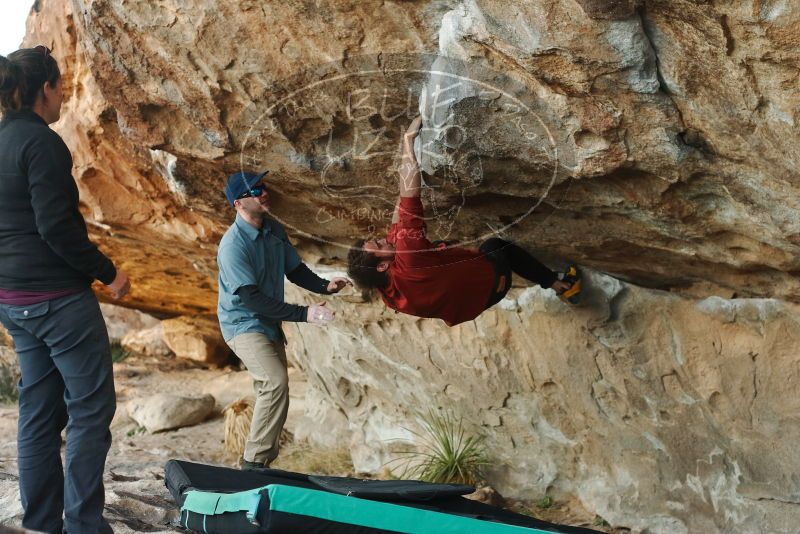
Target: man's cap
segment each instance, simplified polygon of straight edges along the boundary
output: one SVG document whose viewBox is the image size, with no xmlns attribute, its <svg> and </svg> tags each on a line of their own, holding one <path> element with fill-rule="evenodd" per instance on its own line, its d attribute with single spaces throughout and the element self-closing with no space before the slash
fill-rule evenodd
<svg viewBox="0 0 800 534">
<path fill-rule="evenodd" d="M 232 207 L 237 197 L 246 192 L 261 180 L 270 171 L 265 171 L 261 173 L 249 173 L 240 171 L 229 176 L 226 183 L 224 190 L 227 199 Z"/>
</svg>

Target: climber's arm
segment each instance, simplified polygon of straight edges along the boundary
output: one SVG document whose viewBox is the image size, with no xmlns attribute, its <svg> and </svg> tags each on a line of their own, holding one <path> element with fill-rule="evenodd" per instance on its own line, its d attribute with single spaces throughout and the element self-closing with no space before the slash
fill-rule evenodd
<svg viewBox="0 0 800 534">
<path fill-rule="evenodd" d="M 421 185 L 421 177 L 418 165 L 414 151 L 414 141 L 419 133 L 421 122 L 421 117 L 417 116 L 409 126 L 403 137 L 402 144 L 402 155 L 399 170 L 399 189 L 401 198 L 416 197 L 420 197 Z M 396 207 L 395 214 L 399 211 Z"/>
</svg>

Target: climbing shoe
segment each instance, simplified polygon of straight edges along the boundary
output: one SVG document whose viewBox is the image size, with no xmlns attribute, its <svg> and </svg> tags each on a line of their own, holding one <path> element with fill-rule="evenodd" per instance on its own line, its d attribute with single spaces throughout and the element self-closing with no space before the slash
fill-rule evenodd
<svg viewBox="0 0 800 534">
<path fill-rule="evenodd" d="M 570 284 L 568 288 L 557 292 L 557 294 L 562 300 L 571 304 L 577 304 L 580 302 L 581 294 L 581 277 L 579 271 L 575 265 L 570 265 L 566 271 L 558 274 L 558 279 L 567 283 Z"/>
</svg>

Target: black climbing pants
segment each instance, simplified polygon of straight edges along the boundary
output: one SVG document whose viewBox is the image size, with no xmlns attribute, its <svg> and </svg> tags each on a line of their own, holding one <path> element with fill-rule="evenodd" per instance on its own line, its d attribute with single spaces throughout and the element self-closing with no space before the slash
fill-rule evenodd
<svg viewBox="0 0 800 534">
<path fill-rule="evenodd" d="M 557 274 L 552 271 L 526 251 L 513 243 L 500 238 L 491 238 L 480 245 L 479 249 L 495 266 L 495 288 L 497 288 L 500 278 L 506 276 L 506 286 L 500 291 L 493 294 L 486 308 L 492 306 L 504 298 L 511 286 L 511 276 L 512 272 L 545 288 L 549 288 L 557 279 Z"/>
</svg>

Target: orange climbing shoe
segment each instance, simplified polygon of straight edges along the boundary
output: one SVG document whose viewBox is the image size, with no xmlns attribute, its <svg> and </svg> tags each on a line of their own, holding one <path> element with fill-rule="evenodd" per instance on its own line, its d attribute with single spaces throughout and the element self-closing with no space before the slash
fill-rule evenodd
<svg viewBox="0 0 800 534">
<path fill-rule="evenodd" d="M 562 273 L 558 273 L 558 279 L 571 285 L 567 289 L 557 292 L 557 295 L 564 301 L 574 305 L 580 303 L 581 293 L 581 277 L 579 271 L 575 265 L 570 265 L 566 271 Z"/>
</svg>

